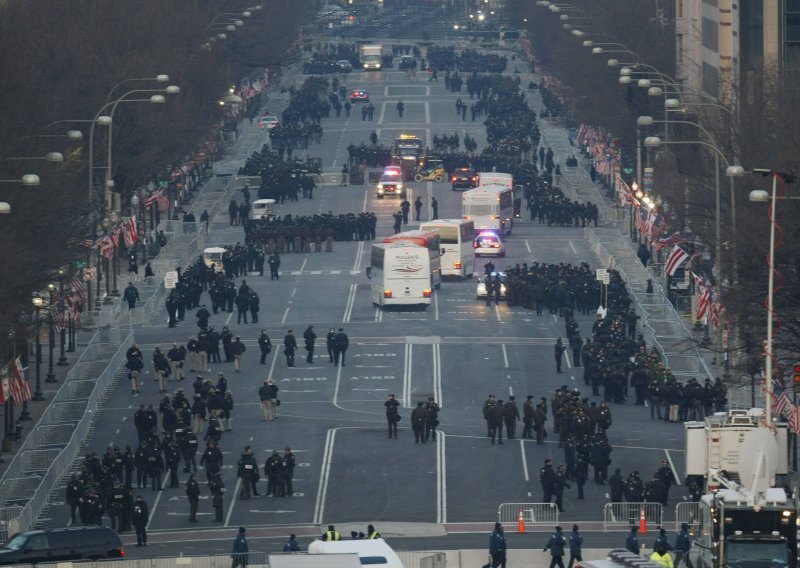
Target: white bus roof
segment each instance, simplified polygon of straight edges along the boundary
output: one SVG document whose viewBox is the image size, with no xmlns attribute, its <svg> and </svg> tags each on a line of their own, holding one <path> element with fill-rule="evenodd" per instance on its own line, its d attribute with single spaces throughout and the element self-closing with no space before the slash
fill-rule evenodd
<svg viewBox="0 0 800 568">
<path fill-rule="evenodd" d="M 511 191 L 511 188 L 508 186 L 497 184 L 491 184 L 475 188 L 466 191 L 461 195 L 474 195 L 479 193 L 483 193 L 502 192 Z"/>
<path fill-rule="evenodd" d="M 221 247 L 209 247 L 204 249 L 204 254 L 221 254 L 226 252 L 226 249 Z"/>
<path fill-rule="evenodd" d="M 269 554 L 269 568 L 362 568 L 358 555 L 354 553 L 342 553 L 340 554 L 331 554 L 323 556 L 315 554 Z"/>
<path fill-rule="evenodd" d="M 253 207 L 254 206 L 258 204 L 259 205 L 266 205 L 275 204 L 277 200 L 271 199 L 260 199 L 252 202 Z"/>
<path fill-rule="evenodd" d="M 385 249 L 409 248 L 413 248 L 422 249 L 427 251 L 426 248 L 411 241 L 407 240 L 399 240 L 386 243 L 377 243 L 373 244 L 373 247 L 381 247 Z"/>
<path fill-rule="evenodd" d="M 324 541 L 320 540 L 315 540 L 309 544 L 308 551 L 309 555 L 318 554 L 331 554 L 356 553 L 360 558 L 371 557 L 381 557 L 385 558 L 387 562 L 378 565 L 384 568 L 404 568 L 395 551 L 386 543 L 384 539 L 360 539 L 358 540 Z"/>
</svg>

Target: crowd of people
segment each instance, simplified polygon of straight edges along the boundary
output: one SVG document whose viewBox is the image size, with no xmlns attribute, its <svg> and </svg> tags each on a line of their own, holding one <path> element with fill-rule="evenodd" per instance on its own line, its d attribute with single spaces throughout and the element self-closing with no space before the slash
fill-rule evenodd
<svg viewBox="0 0 800 568">
<path fill-rule="evenodd" d="M 430 46 L 426 51 L 428 65 L 440 71 L 458 71 L 465 73 L 488 71 L 492 73 L 503 73 L 506 69 L 508 61 L 506 57 L 497 55 L 480 52 L 474 49 L 457 50 L 455 46 Z"/>
<path fill-rule="evenodd" d="M 377 218 L 374 212 L 337 214 L 329 213 L 309 215 L 288 215 L 247 221 L 245 225 L 245 242 L 258 248 L 265 247 L 268 254 L 274 251 L 283 252 L 300 252 L 321 251 L 324 243 L 327 251 L 331 251 L 333 241 L 373 240 L 376 234 Z"/>
</svg>

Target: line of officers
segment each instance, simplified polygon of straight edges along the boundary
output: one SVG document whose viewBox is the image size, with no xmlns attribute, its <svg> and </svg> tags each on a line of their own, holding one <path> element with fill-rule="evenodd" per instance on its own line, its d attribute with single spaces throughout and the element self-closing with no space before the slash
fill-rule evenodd
<svg viewBox="0 0 800 568">
<path fill-rule="evenodd" d="M 101 461 L 95 453 L 88 454 L 82 464 L 80 473 L 72 475 L 66 489 L 66 499 L 73 525 L 77 524 L 78 516 L 83 525 L 101 525 L 103 516 L 107 514 L 113 530 L 126 533 L 134 524 L 141 544 L 146 543 L 145 527 L 149 520 L 148 508 L 141 495 L 133 496 L 133 471 L 137 470 L 137 484 L 139 489 L 147 485 L 147 478 L 152 478 L 153 490 L 162 490 L 161 477 L 165 460 L 169 469 L 170 488 L 179 488 L 178 471 L 181 456 L 174 441 L 162 447 L 144 442 L 135 455 L 129 446 L 123 453 L 119 448 L 109 448 Z M 288 445 L 282 455 L 275 449 L 262 466 L 267 480 L 266 496 L 284 497 L 294 495 L 293 480 L 296 458 Z M 223 521 L 223 503 L 226 487 L 221 475 L 223 455 L 215 442 L 209 441 L 199 463 L 204 467 L 216 523 Z M 195 468 L 189 469 L 194 463 L 197 441 L 190 429 L 186 435 L 183 457 L 187 459 L 185 491 L 189 504 L 189 523 L 198 522 L 197 515 L 202 493 Z M 240 499 L 246 499 L 260 495 L 257 486 L 260 479 L 259 468 L 251 447 L 247 446 L 237 463 L 237 476 L 241 481 Z M 149 440 L 158 440 L 158 436 L 153 433 Z M 163 450 L 165 459 L 160 456 Z"/>
</svg>

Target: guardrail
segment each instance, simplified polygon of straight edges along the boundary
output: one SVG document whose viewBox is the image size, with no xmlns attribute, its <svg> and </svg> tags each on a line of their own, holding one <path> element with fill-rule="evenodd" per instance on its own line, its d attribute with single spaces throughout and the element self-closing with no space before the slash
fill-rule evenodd
<svg viewBox="0 0 800 568">
<path fill-rule="evenodd" d="M 658 503 L 643 502 L 639 503 L 617 502 L 605 503 L 603 514 L 604 531 L 608 532 L 612 530 L 627 530 L 633 526 L 639 527 L 641 513 L 644 511 L 646 523 L 654 527 L 662 525 L 663 511 L 662 505 Z"/>
<path fill-rule="evenodd" d="M 685 502 L 683 503 L 677 503 L 675 511 L 675 529 L 677 532 L 680 528 L 682 523 L 686 523 L 691 526 L 697 526 L 700 522 L 700 503 L 696 502 Z"/>
<path fill-rule="evenodd" d="M 10 506 L 0 507 L 0 520 L 7 519 L 7 530 L 14 532 L 30 529 L 46 503 L 51 490 L 70 469 L 78 456 L 87 437 L 100 405 L 100 400 L 111 385 L 117 370 L 123 366 L 126 351 L 131 344 L 133 336 L 129 330 L 107 329 L 96 332 L 58 390 L 33 431 L 25 440 L 0 481 L 0 494 Z M 93 374 L 99 362 L 105 368 L 99 376 L 92 376 L 94 385 L 85 400 L 75 400 L 71 382 L 85 380 L 84 373 Z M 41 454 L 42 449 L 39 445 L 43 440 L 60 447 L 50 448 L 47 460 L 37 459 Z M 72 433 L 67 442 L 65 429 Z"/>
<path fill-rule="evenodd" d="M 498 509 L 498 521 L 503 524 L 513 524 L 518 522 L 521 511 L 525 525 L 540 526 L 538 525 L 551 526 L 558 524 L 559 512 L 557 506 L 552 503 L 502 503 Z"/>
</svg>

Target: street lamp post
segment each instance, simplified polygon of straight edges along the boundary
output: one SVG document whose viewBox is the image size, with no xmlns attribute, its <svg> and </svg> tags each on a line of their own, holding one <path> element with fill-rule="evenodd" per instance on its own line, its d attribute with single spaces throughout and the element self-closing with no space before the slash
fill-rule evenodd
<svg viewBox="0 0 800 568">
<path fill-rule="evenodd" d="M 66 327 L 62 322 L 60 333 L 60 353 L 57 365 L 60 366 L 65 366 L 69 364 L 65 354 L 66 342 Z M 58 308 L 63 317 L 65 309 L 64 292 L 64 269 L 58 269 L 59 283 L 59 297 Z"/>
<path fill-rule="evenodd" d="M 35 296 L 32 301 L 35 309 L 36 318 L 35 337 L 35 391 L 33 394 L 33 401 L 40 401 L 44 400 L 41 385 L 41 367 L 42 357 L 41 334 L 41 310 L 44 304 L 44 299 L 39 296 Z"/>
<path fill-rule="evenodd" d="M 772 380 L 773 376 L 773 330 L 774 310 L 775 236 L 776 224 L 775 220 L 777 200 L 777 186 L 779 179 L 782 184 L 793 180 L 793 176 L 773 171 L 769 169 L 753 169 L 752 173 L 772 176 L 771 197 L 765 190 L 755 190 L 750 192 L 749 199 L 755 202 L 770 202 L 769 216 L 770 222 L 770 236 L 768 260 L 768 284 L 767 307 L 767 335 L 765 349 L 765 388 L 766 394 L 765 409 L 766 421 L 768 425 L 772 423 L 772 408 L 771 401 L 773 390 Z"/>
<path fill-rule="evenodd" d="M 48 348 L 49 352 L 48 371 L 45 381 L 47 383 L 53 383 L 57 382 L 54 371 L 55 332 L 52 314 L 53 300 L 53 294 L 57 288 L 53 283 L 48 284 L 49 298 L 50 302 L 49 307 L 48 321 L 49 327 L 49 341 Z"/>
</svg>

